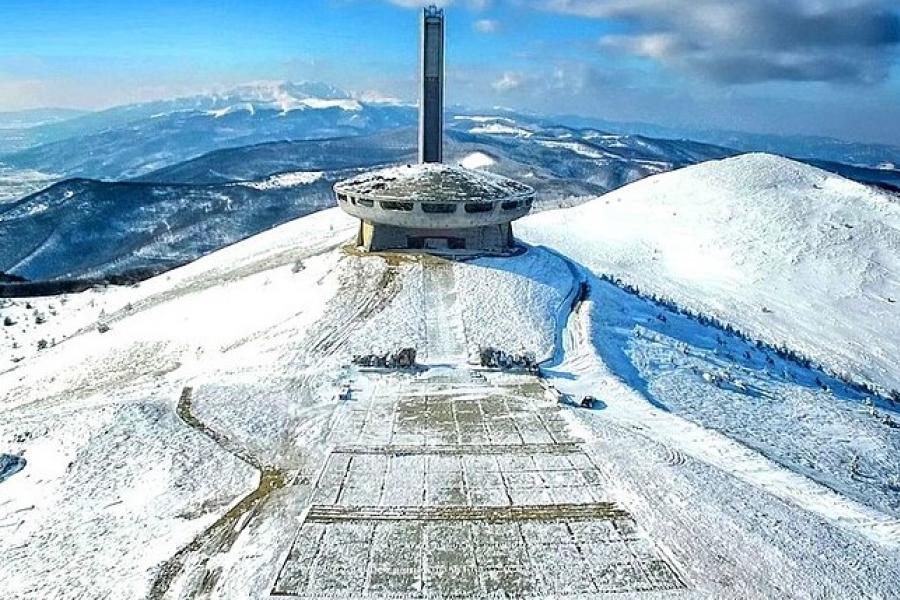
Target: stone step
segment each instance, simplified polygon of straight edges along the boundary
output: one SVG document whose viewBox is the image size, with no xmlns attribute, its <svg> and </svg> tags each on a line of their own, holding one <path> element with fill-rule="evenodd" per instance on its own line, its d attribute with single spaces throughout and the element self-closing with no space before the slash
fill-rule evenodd
<svg viewBox="0 0 900 600">
<path fill-rule="evenodd" d="M 510 506 L 356 506 L 312 505 L 307 515 L 304 523 L 326 523 L 372 521 L 475 521 L 498 522 L 547 521 L 562 522 L 625 519 L 630 518 L 629 513 L 611 501 L 585 504 L 528 505 Z"/>
<path fill-rule="evenodd" d="M 578 443 L 549 443 L 547 444 L 479 444 L 475 445 L 459 444 L 429 445 L 345 445 L 334 448 L 331 454 L 376 455 L 403 456 L 428 455 L 504 455 L 508 454 L 523 455 L 562 455 L 580 453 L 583 447 Z"/>
</svg>

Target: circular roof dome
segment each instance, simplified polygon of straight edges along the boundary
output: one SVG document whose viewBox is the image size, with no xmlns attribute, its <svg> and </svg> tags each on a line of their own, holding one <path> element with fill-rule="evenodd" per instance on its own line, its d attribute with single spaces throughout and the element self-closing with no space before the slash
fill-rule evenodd
<svg viewBox="0 0 900 600">
<path fill-rule="evenodd" d="M 335 185 L 335 191 L 340 194 L 349 194 L 384 200 L 399 200 L 421 202 L 471 202 L 475 201 L 490 202 L 530 196 L 535 192 L 531 187 L 507 178 L 491 173 L 438 163 L 429 163 L 394 167 L 368 172 Z"/>
</svg>

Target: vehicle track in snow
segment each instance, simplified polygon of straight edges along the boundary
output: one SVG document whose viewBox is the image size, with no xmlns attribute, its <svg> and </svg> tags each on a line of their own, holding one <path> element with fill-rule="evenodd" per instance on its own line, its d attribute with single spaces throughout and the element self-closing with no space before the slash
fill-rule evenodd
<svg viewBox="0 0 900 600">
<path fill-rule="evenodd" d="M 665 456 L 664 461 L 666 465 L 673 467 L 684 465 L 686 460 L 683 453 L 676 449 L 668 446 L 664 446 L 664 450 Z"/>
</svg>

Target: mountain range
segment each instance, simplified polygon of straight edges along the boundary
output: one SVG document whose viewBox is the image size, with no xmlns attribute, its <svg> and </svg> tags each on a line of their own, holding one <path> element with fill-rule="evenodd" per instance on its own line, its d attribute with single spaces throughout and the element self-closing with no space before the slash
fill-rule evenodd
<svg viewBox="0 0 900 600">
<path fill-rule="evenodd" d="M 60 122 L 27 129 L 23 134 L 29 147 L 0 155 L 0 161 L 13 168 L 32 169 L 65 177 L 83 177 L 116 180 L 135 177 L 217 149 L 255 144 L 267 141 L 326 138 L 357 135 L 415 123 L 415 108 L 400 105 L 360 103 L 343 92 L 322 84 L 295 84 L 283 83 L 245 86 L 224 93 L 118 107 Z"/>
<path fill-rule="evenodd" d="M 33 282 L 131 278 L 159 272 L 299 216 L 332 205 L 329 187 L 338 179 L 361 169 L 416 161 L 416 108 L 402 103 L 360 99 L 325 83 L 256 83 L 221 93 L 119 107 L 87 114 L 58 111 L 29 112 L 17 119 L 6 114 L 0 123 L 20 125 L 0 132 L 7 143 L 15 133 L 26 147 L 0 156 L 0 274 Z M 614 132 L 577 122 L 563 125 L 550 118 L 502 110 L 480 111 L 456 109 L 447 116 L 445 147 L 446 160 L 524 180 L 538 191 L 538 209 L 575 205 L 648 176 L 740 153 L 732 148 L 689 140 Z M 900 171 L 818 160 L 810 163 L 854 180 L 900 190 Z M 85 231 L 105 242 L 87 248 Z M 879 157 L 887 160 L 893 155 L 887 146 Z M 279 185 L 262 185 L 266 181 L 281 181 Z"/>
</svg>

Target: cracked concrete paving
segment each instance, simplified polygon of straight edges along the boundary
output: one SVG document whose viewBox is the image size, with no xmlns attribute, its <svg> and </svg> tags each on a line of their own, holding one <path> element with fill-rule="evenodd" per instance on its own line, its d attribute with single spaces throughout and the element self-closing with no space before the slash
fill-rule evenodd
<svg viewBox="0 0 900 600">
<path fill-rule="evenodd" d="M 685 587 L 676 567 L 623 507 L 610 500 L 602 474 L 582 448 L 581 440 L 568 429 L 558 407 L 547 402 L 531 377 L 477 372 L 462 367 L 431 370 L 421 375 L 374 375 L 372 388 L 345 407 L 344 417 L 330 434 L 333 447 L 320 474 L 299 530 L 270 593 L 286 597 L 407 598 L 539 597 L 626 592 L 678 590 Z"/>
</svg>

